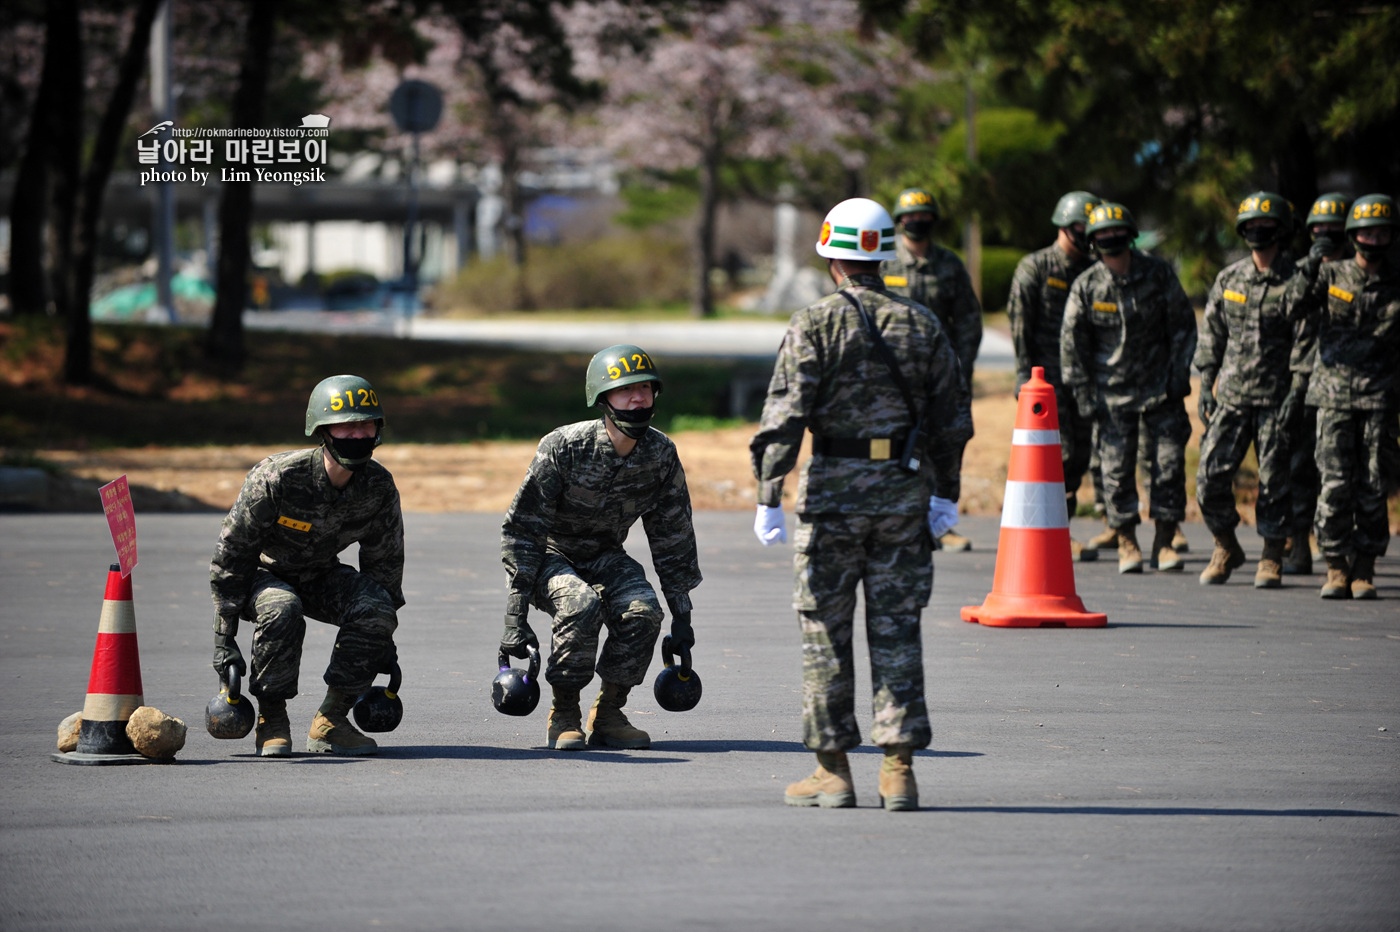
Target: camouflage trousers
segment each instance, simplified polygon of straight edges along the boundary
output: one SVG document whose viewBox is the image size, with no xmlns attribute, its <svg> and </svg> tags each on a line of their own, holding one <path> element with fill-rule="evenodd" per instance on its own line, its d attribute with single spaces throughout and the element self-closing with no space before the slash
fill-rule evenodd
<svg viewBox="0 0 1400 932">
<path fill-rule="evenodd" d="M 1255 509 L 1257 531 L 1264 539 L 1283 539 L 1292 531 L 1292 510 L 1290 480 L 1289 435 L 1279 421 L 1277 408 L 1257 406 L 1239 407 L 1221 404 L 1210 418 L 1201 442 L 1197 480 L 1197 499 L 1206 525 L 1217 535 L 1235 529 L 1240 520 L 1234 497 L 1234 478 L 1252 442 L 1255 448 L 1259 469 L 1259 486 Z"/>
<path fill-rule="evenodd" d="M 1321 483 L 1315 520 L 1319 544 L 1324 554 L 1330 557 L 1350 557 L 1355 554 L 1385 555 L 1389 534 L 1382 446 L 1387 436 L 1386 412 L 1382 410 L 1356 410 L 1319 408 L 1316 437 L 1317 459 L 1321 476 Z"/>
<path fill-rule="evenodd" d="M 294 584 L 263 570 L 258 570 L 244 615 L 254 621 L 249 690 L 256 697 L 288 700 L 298 694 L 298 680 L 307 616 L 340 628 L 324 678 L 326 685 L 357 695 L 369 688 L 380 669 L 398 623 L 393 600 L 377 582 L 352 567 L 340 564 L 322 573 L 299 578 Z"/>
<path fill-rule="evenodd" d="M 1317 504 L 1320 479 L 1316 456 L 1317 407 L 1305 406 L 1289 438 L 1290 450 L 1289 482 L 1291 489 L 1291 515 L 1290 535 L 1306 540 L 1312 528 Z"/>
<path fill-rule="evenodd" d="M 1081 485 L 1084 473 L 1089 470 L 1093 452 L 1093 421 L 1081 416 L 1071 394 L 1066 390 L 1057 388 L 1056 393 L 1063 472 L 1067 498 L 1075 496 Z M 1074 509 L 1070 508 L 1070 517 L 1074 515 Z M 1099 480 L 1095 477 L 1096 486 Z"/>
<path fill-rule="evenodd" d="M 553 686 L 569 689 L 582 689 L 596 673 L 604 681 L 628 688 L 641 684 L 651 661 L 663 618 L 662 608 L 642 566 L 621 550 L 608 552 L 585 564 L 573 566 L 556 553 L 546 554 L 532 598 L 533 605 L 553 615 L 551 646 L 544 677 Z M 599 641 L 602 628 L 606 625 L 609 633 L 600 653 Z"/>
<path fill-rule="evenodd" d="M 1156 447 L 1150 459 L 1144 458 L 1150 502 L 1149 515 L 1155 520 L 1179 522 L 1185 518 L 1185 449 L 1192 429 L 1182 401 L 1176 400 L 1140 412 L 1115 410 L 1101 405 L 1096 414 L 1099 454 L 1102 468 L 1107 519 L 1110 527 L 1119 528 L 1140 523 L 1140 504 L 1135 474 L 1138 461 L 1140 429 Z"/>
<path fill-rule="evenodd" d="M 872 742 L 878 746 L 907 745 L 922 749 L 930 743 L 931 731 L 924 696 L 920 611 L 928 602 L 932 588 L 931 543 L 924 515 L 803 515 L 799 515 L 793 538 L 795 571 L 794 607 L 798 610 L 803 644 L 803 726 L 805 746 L 816 751 L 845 751 L 860 744 L 861 738 L 854 711 L 855 674 L 852 641 L 857 584 L 863 584 L 873 695 Z"/>
</svg>

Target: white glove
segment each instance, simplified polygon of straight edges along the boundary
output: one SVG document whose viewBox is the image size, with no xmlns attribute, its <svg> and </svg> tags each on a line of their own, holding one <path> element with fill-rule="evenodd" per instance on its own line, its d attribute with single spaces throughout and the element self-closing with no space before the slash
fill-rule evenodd
<svg viewBox="0 0 1400 932">
<path fill-rule="evenodd" d="M 929 503 L 928 524 L 931 533 L 934 538 L 938 538 L 942 536 L 958 523 L 958 509 L 956 503 L 936 496 L 931 496 Z"/>
<path fill-rule="evenodd" d="M 754 527 L 754 531 L 759 541 L 765 546 L 771 546 L 776 543 L 787 543 L 787 538 L 784 515 L 781 506 L 769 506 L 758 504 Z"/>
</svg>

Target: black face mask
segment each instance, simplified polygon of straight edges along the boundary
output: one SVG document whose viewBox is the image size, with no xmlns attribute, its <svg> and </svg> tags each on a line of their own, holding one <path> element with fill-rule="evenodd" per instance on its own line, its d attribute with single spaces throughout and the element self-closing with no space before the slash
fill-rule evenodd
<svg viewBox="0 0 1400 932">
<path fill-rule="evenodd" d="M 905 220 L 902 224 L 903 231 L 906 236 L 915 241 L 922 241 L 928 238 L 933 227 L 933 221 L 927 220 Z"/>
<path fill-rule="evenodd" d="M 368 464 L 372 453 L 378 442 L 378 437 L 362 438 L 337 438 L 327 435 L 328 447 L 333 459 L 343 467 L 354 472 L 362 471 Z"/>
<path fill-rule="evenodd" d="M 1128 251 L 1131 238 L 1128 233 L 1124 232 L 1108 236 L 1096 237 L 1093 242 L 1096 250 L 1102 255 L 1111 257 L 1121 255 Z"/>
<path fill-rule="evenodd" d="M 1388 242 L 1384 244 L 1365 244 L 1359 241 L 1356 236 L 1356 230 L 1347 234 L 1357 254 L 1369 261 L 1378 261 L 1386 258 L 1392 247 L 1392 243 Z"/>
<path fill-rule="evenodd" d="M 1091 250 L 1089 241 L 1086 233 L 1082 230 L 1078 230 L 1070 226 L 1067 230 L 1071 243 L 1082 253 L 1087 255 Z"/>
<path fill-rule="evenodd" d="M 639 439 L 649 428 L 650 423 L 653 418 L 655 409 L 654 405 L 641 409 L 619 410 L 605 404 L 606 411 L 620 431 L 626 436 L 632 439 Z"/>
<path fill-rule="evenodd" d="M 1273 245 L 1278 241 L 1281 230 L 1277 224 L 1270 224 L 1261 226 L 1247 227 L 1243 230 L 1243 237 L 1252 249 L 1262 249 Z"/>
</svg>

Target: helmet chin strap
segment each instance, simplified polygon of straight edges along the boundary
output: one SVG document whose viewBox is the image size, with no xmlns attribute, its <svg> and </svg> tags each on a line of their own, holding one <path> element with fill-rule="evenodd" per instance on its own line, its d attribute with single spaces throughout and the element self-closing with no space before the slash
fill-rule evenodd
<svg viewBox="0 0 1400 932">
<path fill-rule="evenodd" d="M 599 404 L 604 408 L 606 414 L 623 434 L 633 440 L 639 439 L 649 428 L 654 415 L 655 409 L 654 405 L 641 409 L 631 409 L 625 414 L 636 414 L 642 416 L 630 419 L 620 412 L 605 401 L 600 400 Z"/>
</svg>

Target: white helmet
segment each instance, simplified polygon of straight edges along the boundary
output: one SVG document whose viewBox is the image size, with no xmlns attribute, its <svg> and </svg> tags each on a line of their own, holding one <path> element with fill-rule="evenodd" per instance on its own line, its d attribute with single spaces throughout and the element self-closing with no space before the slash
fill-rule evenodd
<svg viewBox="0 0 1400 932">
<path fill-rule="evenodd" d="M 850 198 L 836 205 L 826 215 L 816 247 L 817 254 L 827 258 L 863 261 L 878 261 L 897 258 L 894 245 L 895 225 L 888 211 L 876 201 L 865 198 Z"/>
</svg>

